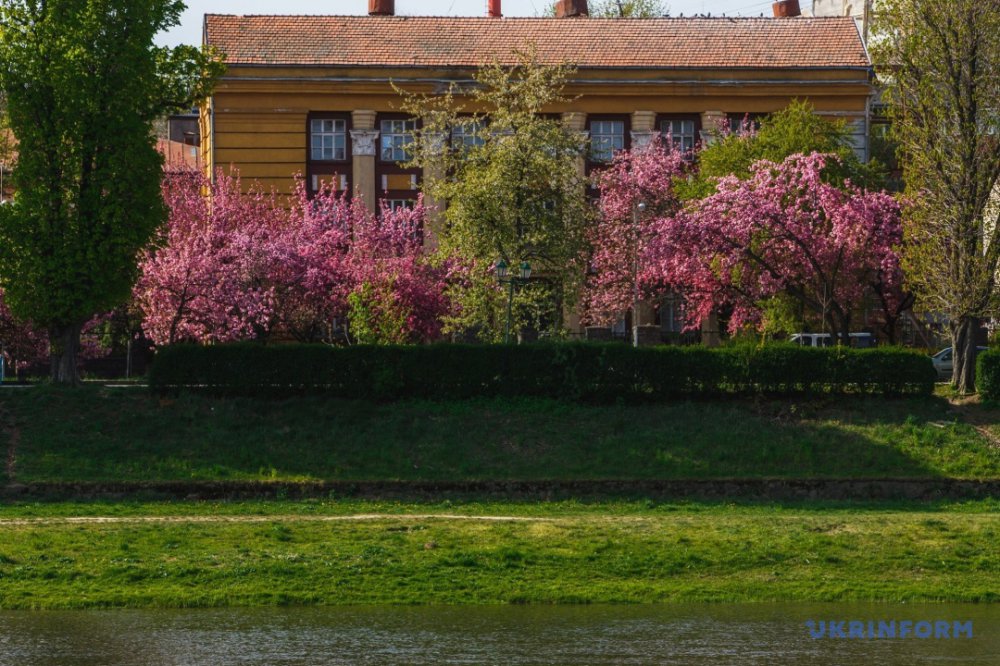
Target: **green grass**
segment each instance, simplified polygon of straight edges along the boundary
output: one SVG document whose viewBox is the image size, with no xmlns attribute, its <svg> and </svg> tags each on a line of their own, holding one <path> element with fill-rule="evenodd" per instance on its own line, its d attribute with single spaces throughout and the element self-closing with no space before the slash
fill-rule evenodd
<svg viewBox="0 0 1000 666">
<path fill-rule="evenodd" d="M 117 505 L 120 523 L 71 523 L 60 515 L 109 515 L 115 505 L 29 505 L 0 507 L 0 608 L 151 607 L 184 606 L 395 603 L 634 603 L 686 601 L 1000 601 L 999 517 L 995 502 L 914 507 L 755 506 L 651 504 L 554 504 L 396 505 L 381 503 L 315 501 L 291 503 Z M 490 521 L 416 514 L 495 515 L 525 518 L 518 521 Z M 323 517 L 357 513 L 381 515 L 361 520 L 328 520 Z M 148 515 L 175 516 L 170 522 L 143 523 L 134 518 Z M 12 525 L 9 520 L 28 517 L 36 523 Z"/>
<path fill-rule="evenodd" d="M 618 501 L 405 503 L 330 498 L 325 500 L 246 502 L 89 502 L 0 504 L 0 608 L 164 607 L 238 605 L 412 603 L 646 603 L 684 601 L 1000 601 L 1000 500 L 919 502 L 692 502 Z M 69 391 L 46 387 L 0 391 L 0 445 L 16 444 L 16 481 L 403 479 L 431 480 L 770 477 L 941 477 L 1000 478 L 1000 448 L 979 434 L 997 427 L 996 413 L 969 403 L 956 410 L 942 397 L 900 399 L 850 398 L 786 401 L 683 402 L 657 406 L 585 406 L 542 400 L 380 404 L 313 398 L 282 401 L 226 400 L 189 396 L 160 400 L 140 388 L 111 389 L 91 386 Z"/>
<path fill-rule="evenodd" d="M 747 477 L 933 477 L 1000 478 L 1000 448 L 984 439 L 940 397 L 896 399 L 854 397 L 791 401 L 680 402 L 646 406 L 586 406 L 547 400 L 373 403 L 312 397 L 281 401 L 206 398 L 191 395 L 159 400 L 140 388 L 111 389 L 92 386 L 67 391 L 45 386 L 0 392 L 0 444 L 4 450 L 15 430 L 18 438 L 15 475 L 16 481 L 229 480 L 300 480 L 653 479 Z"/>
</svg>

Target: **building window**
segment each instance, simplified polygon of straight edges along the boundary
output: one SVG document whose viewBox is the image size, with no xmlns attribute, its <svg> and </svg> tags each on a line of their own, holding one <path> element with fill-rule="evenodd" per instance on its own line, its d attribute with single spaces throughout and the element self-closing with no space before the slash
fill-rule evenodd
<svg viewBox="0 0 1000 666">
<path fill-rule="evenodd" d="M 351 189 L 352 171 L 351 153 L 348 141 L 349 133 L 351 129 L 350 114 L 346 112 L 311 112 L 308 116 L 306 126 L 306 145 L 307 151 L 306 180 L 310 196 L 319 191 L 321 183 L 325 183 L 336 191 L 349 193 Z"/>
<path fill-rule="evenodd" d="M 685 323 L 685 317 L 683 309 L 683 302 L 679 295 L 671 291 L 666 298 L 662 301 L 657 313 L 661 327 L 661 331 L 665 333 L 682 333 Z"/>
<path fill-rule="evenodd" d="M 693 153 L 698 139 L 699 122 L 693 117 L 678 117 L 666 117 L 660 120 L 660 130 L 663 141 L 682 153 Z"/>
<path fill-rule="evenodd" d="M 591 162 L 606 163 L 612 161 L 615 153 L 626 148 L 626 123 L 622 120 L 592 120 L 590 124 L 590 158 Z"/>
<path fill-rule="evenodd" d="M 376 125 L 380 133 L 380 152 L 375 171 L 378 198 L 387 202 L 415 200 L 420 184 L 421 168 L 407 167 L 401 164 L 412 158 L 407 149 L 414 141 L 414 132 L 420 127 L 419 120 L 400 114 L 379 114 Z"/>
<path fill-rule="evenodd" d="M 405 162 L 411 158 L 408 147 L 415 139 L 413 134 L 416 129 L 416 119 L 387 119 L 380 122 L 380 133 L 381 145 L 380 160 L 387 162 Z"/>
<path fill-rule="evenodd" d="M 468 118 L 466 119 L 459 119 L 458 123 L 452 129 L 452 145 L 455 150 L 467 150 L 482 146 L 485 142 L 484 133 L 486 128 L 483 121 Z"/>
<path fill-rule="evenodd" d="M 321 185 L 329 185 L 338 191 L 343 191 L 348 189 L 347 176 L 344 174 L 337 173 L 327 176 L 322 176 L 318 174 L 312 174 L 311 179 L 311 192 L 319 192 Z"/>
<path fill-rule="evenodd" d="M 731 113 L 727 116 L 730 133 L 741 134 L 747 131 L 754 131 L 759 130 L 761 119 L 767 114 L 755 113 Z"/>
<path fill-rule="evenodd" d="M 345 119 L 312 119 L 310 125 L 311 159 L 315 161 L 345 161 L 347 157 L 346 143 L 347 135 L 347 124 Z"/>
<path fill-rule="evenodd" d="M 411 210 L 415 207 L 415 199 L 382 199 L 383 203 L 388 210 L 393 211 L 402 209 Z"/>
</svg>

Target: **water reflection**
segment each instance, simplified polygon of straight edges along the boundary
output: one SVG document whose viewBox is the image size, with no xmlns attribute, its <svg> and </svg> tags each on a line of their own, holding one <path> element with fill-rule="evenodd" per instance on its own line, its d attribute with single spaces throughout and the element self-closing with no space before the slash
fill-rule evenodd
<svg viewBox="0 0 1000 666">
<path fill-rule="evenodd" d="M 576 666 L 634 664 L 720 665 L 785 664 L 891 666 L 914 666 L 918 664 L 1000 664 L 1000 606 L 943 604 L 935 605 L 787 604 L 722 605 L 677 604 L 662 606 L 498 607 L 353 607 L 324 608 L 41 612 L 0 612 L 0 664 L 15 666 L 221 665 L 454 664 L 571 665 Z M 804 623 L 808 620 L 973 620 L 973 639 L 811 639 Z"/>
</svg>

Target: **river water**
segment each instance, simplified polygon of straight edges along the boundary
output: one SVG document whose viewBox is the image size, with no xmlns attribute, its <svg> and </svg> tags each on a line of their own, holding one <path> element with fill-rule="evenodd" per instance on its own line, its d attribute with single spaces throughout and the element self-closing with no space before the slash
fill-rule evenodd
<svg viewBox="0 0 1000 666">
<path fill-rule="evenodd" d="M 479 606 L 290 608 L 186 610 L 133 610 L 52 612 L 0 611 L 0 666 L 264 665 L 475 664 L 596 666 L 617 664 L 740 665 L 771 665 L 781 664 L 891 666 L 1000 664 L 1000 605 L 796 604 L 676 604 L 657 606 Z M 863 621 L 896 621 L 897 638 L 813 638 L 806 621 Z M 898 637 L 904 621 L 962 623 L 959 638 Z"/>
</svg>

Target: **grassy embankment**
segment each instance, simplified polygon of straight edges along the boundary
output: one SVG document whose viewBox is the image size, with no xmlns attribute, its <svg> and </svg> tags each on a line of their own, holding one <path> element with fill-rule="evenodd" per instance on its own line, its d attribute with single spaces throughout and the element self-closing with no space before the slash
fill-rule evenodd
<svg viewBox="0 0 1000 666">
<path fill-rule="evenodd" d="M 2 509 L 0 553 L 0 608 L 28 608 L 386 603 L 542 603 L 805 600 L 954 601 L 1000 601 L 1000 551 L 996 547 L 1000 526 L 996 502 L 914 507 L 800 507 L 708 505 L 566 504 L 387 505 L 375 503 L 311 501 L 295 503 L 19 506 Z M 119 522 L 71 523 L 63 515 L 116 515 Z M 462 519 L 457 515 L 502 516 L 507 520 Z M 344 519 L 344 515 L 378 513 L 377 517 Z M 179 516 L 152 523 L 150 516 Z"/>
<path fill-rule="evenodd" d="M 272 401 L 206 399 L 191 395 L 159 400 L 140 388 L 63 390 L 41 387 L 0 392 L 0 440 L 16 436 L 15 481 L 260 480 L 465 480 L 693 479 L 737 477 L 817 477 L 1000 478 L 1000 448 L 983 437 L 965 419 L 972 408 L 980 418 L 990 413 L 974 405 L 961 414 L 941 398 L 833 398 L 793 401 L 682 402 L 644 406 L 584 406 L 544 400 L 377 404 L 318 398 Z"/>
<path fill-rule="evenodd" d="M 0 505 L 0 608 L 382 603 L 497 603 L 817 600 L 1000 601 L 1000 515 L 997 502 L 861 505 L 838 503 L 759 504 L 619 502 L 402 504 L 331 499 L 296 502 L 152 503 L 113 502 Z M 258 479 L 540 479 L 760 477 L 1000 477 L 1000 451 L 962 419 L 991 423 L 987 410 L 956 412 L 942 399 L 694 403 L 638 407 L 587 407 L 541 401 L 371 404 L 315 399 L 275 402 L 151 397 L 140 389 L 88 389 L 70 392 L 44 388 L 0 392 L 5 447 L 16 441 L 14 476 L 16 481 Z M 79 521 L 80 516 L 113 517 L 111 522 Z"/>
</svg>

